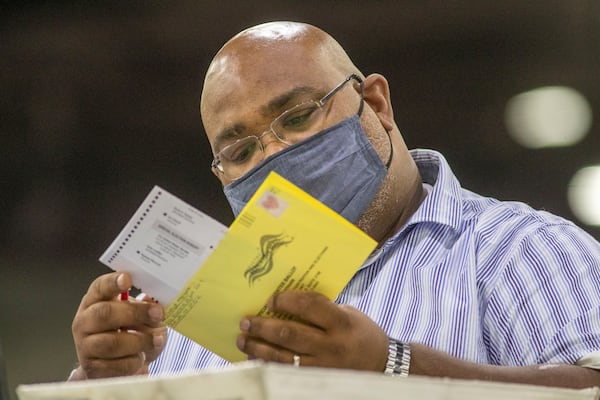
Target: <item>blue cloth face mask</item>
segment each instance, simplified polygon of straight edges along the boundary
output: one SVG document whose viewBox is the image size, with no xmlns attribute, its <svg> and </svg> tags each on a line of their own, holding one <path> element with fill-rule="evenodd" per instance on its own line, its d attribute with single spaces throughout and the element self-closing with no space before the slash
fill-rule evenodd
<svg viewBox="0 0 600 400">
<path fill-rule="evenodd" d="M 343 121 L 279 152 L 268 158 L 239 179 L 224 187 L 224 192 L 236 217 L 270 172 L 274 171 L 299 187 L 354 224 L 367 208 L 378 191 L 387 172 L 387 168 L 380 159 L 367 137 L 360 123 L 360 115 L 355 115 Z"/>
</svg>

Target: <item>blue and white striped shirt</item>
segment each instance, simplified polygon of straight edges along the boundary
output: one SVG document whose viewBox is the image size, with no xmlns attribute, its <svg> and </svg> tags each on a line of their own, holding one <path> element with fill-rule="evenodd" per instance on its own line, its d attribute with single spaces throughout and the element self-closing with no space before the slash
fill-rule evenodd
<svg viewBox="0 0 600 400">
<path fill-rule="evenodd" d="M 420 207 L 404 227 L 391 238 L 364 264 L 335 301 L 354 306 L 370 317 L 390 336 L 402 341 L 422 343 L 472 362 L 504 365 L 525 365 L 547 363 L 573 364 L 582 357 L 600 350 L 600 244 L 569 221 L 518 202 L 503 202 L 475 194 L 462 188 L 443 157 L 438 153 L 428 150 L 412 150 L 411 154 L 419 167 L 424 183 L 431 185 L 429 193 Z M 150 374 L 162 374 L 200 368 L 224 366 L 227 362 L 171 329 L 165 350 L 150 367 Z"/>
</svg>

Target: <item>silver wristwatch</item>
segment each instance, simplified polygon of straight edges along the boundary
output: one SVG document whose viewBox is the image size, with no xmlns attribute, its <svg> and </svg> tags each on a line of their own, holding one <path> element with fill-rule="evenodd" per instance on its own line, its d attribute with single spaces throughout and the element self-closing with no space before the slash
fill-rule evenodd
<svg viewBox="0 0 600 400">
<path fill-rule="evenodd" d="M 384 373 L 391 376 L 407 377 L 409 373 L 411 355 L 409 343 L 404 343 L 393 338 L 389 338 L 388 356 Z"/>
</svg>

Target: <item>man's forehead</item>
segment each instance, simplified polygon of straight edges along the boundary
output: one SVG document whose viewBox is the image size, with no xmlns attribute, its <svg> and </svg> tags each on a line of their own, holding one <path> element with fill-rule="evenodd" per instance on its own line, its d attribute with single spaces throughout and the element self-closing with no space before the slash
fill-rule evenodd
<svg viewBox="0 0 600 400">
<path fill-rule="evenodd" d="M 262 57 L 252 54 L 248 60 L 233 60 L 230 56 L 211 71 L 212 75 L 207 81 L 203 93 L 203 103 L 202 107 L 203 119 L 207 122 L 215 116 L 219 119 L 233 110 L 238 111 L 253 109 L 257 111 L 259 107 L 269 106 L 272 111 L 285 102 L 285 97 L 289 97 L 289 93 L 298 94 L 303 94 L 301 88 L 312 88 L 316 90 L 327 89 L 338 80 L 338 76 L 330 71 L 327 63 L 321 63 L 313 57 L 296 53 L 291 54 L 287 57 L 280 54 L 269 54 L 261 52 Z"/>
</svg>

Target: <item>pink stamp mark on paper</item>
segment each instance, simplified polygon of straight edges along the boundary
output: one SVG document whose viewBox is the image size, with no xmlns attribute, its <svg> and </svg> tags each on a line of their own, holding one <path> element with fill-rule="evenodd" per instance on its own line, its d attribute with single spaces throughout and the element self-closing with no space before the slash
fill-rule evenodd
<svg viewBox="0 0 600 400">
<path fill-rule="evenodd" d="M 287 202 L 286 202 L 274 193 L 268 191 L 262 195 L 258 203 L 259 206 L 264 209 L 268 212 L 275 217 L 281 216 L 288 206 Z"/>
</svg>

